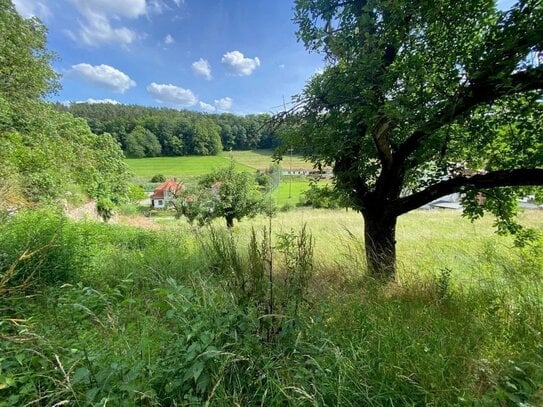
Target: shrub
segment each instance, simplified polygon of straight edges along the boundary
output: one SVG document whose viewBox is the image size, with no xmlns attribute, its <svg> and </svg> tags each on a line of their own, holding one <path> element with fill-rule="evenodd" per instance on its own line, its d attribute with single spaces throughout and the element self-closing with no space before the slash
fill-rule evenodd
<svg viewBox="0 0 543 407">
<path fill-rule="evenodd" d="M 328 185 L 326 185 L 319 187 L 316 182 L 312 182 L 309 189 L 304 193 L 301 199 L 301 206 L 311 206 L 315 208 L 336 209 L 344 206 L 342 199 L 334 189 Z"/>
<path fill-rule="evenodd" d="M 280 207 L 280 211 L 283 212 L 287 212 L 295 208 L 295 207 L 291 201 L 287 201 Z"/>
<path fill-rule="evenodd" d="M 143 187 L 139 185 L 130 184 L 129 186 L 128 197 L 129 201 L 133 203 L 136 203 L 142 200 L 147 198 L 147 195 Z"/>
<path fill-rule="evenodd" d="M 166 181 L 166 177 L 162 174 L 157 174 L 153 176 L 150 181 L 152 183 L 158 183 Z"/>
</svg>

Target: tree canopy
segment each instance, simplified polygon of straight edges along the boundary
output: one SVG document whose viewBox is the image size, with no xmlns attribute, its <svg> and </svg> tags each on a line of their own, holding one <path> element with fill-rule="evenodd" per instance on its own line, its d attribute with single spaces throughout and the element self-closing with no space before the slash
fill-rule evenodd
<svg viewBox="0 0 543 407">
<path fill-rule="evenodd" d="M 323 53 L 327 63 L 324 72 L 313 77 L 297 100 L 297 104 L 287 115 L 297 126 L 287 142 L 303 148 L 305 155 L 318 164 L 333 166 L 337 191 L 348 197 L 349 205 L 362 213 L 365 221 L 365 243 L 369 270 L 376 276 L 393 277 L 395 272 L 395 229 L 397 217 L 447 194 L 463 192 L 466 213 L 474 218 L 489 210 L 497 216 L 500 230 L 519 231 L 514 218 L 517 196 L 538 191 L 517 187 L 543 185 L 543 105 L 542 101 L 543 69 L 540 64 L 543 39 L 543 8 L 541 0 L 521 0 L 508 11 L 499 11 L 492 0 L 449 1 L 329 0 L 296 0 L 295 21 L 299 24 L 298 36 L 309 51 Z"/>
<path fill-rule="evenodd" d="M 9 196 L 10 200 L 0 199 L 0 209 L 14 209 L 25 203 L 57 202 L 61 198 L 65 198 L 69 187 L 75 186 L 98 200 L 107 200 L 113 204 L 119 203 L 126 196 L 128 174 L 119 145 L 107 134 L 98 137 L 91 132 L 85 120 L 74 118 L 71 114 L 59 112 L 50 104 L 43 101 L 43 97 L 58 87 L 57 76 L 50 65 L 52 54 L 46 50 L 45 29 L 37 19 L 24 19 L 18 15 L 10 1 L 0 0 L 0 109 L 0 189 L 3 198 Z"/>
<path fill-rule="evenodd" d="M 245 217 L 253 217 L 259 213 L 264 212 L 264 195 L 261 191 L 253 175 L 249 173 L 238 171 L 232 161 L 229 166 L 218 169 L 200 179 L 198 186 L 186 188 L 178 191 L 171 203 L 176 212 L 177 217 L 185 216 L 190 223 L 196 222 L 201 225 L 205 224 L 216 218 L 224 218 L 228 228 L 233 228 L 235 219 L 240 220 Z"/>
<path fill-rule="evenodd" d="M 127 105 L 75 103 L 68 106 L 57 104 L 56 108 L 87 120 L 93 132 L 97 134 L 109 133 L 117 139 L 128 157 L 156 156 L 156 149 L 147 150 L 137 146 L 146 145 L 148 143 L 134 143 L 132 132 L 137 128 L 142 128 L 155 135 L 161 148 L 159 155 L 166 156 L 201 155 L 217 155 L 223 150 L 271 149 L 279 144 L 279 133 L 269 124 L 270 116 L 266 114 L 239 116 L 230 113 L 210 114 L 188 111 Z"/>
</svg>

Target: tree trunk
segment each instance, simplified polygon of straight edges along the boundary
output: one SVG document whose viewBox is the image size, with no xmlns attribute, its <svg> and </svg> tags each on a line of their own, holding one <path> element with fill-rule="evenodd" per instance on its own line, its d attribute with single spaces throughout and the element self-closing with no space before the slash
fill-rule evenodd
<svg viewBox="0 0 543 407">
<path fill-rule="evenodd" d="M 230 215 L 227 215 L 225 216 L 227 228 L 229 229 L 233 228 L 234 224 L 234 216 Z"/>
<path fill-rule="evenodd" d="M 368 271 L 370 275 L 380 280 L 394 280 L 396 276 L 396 248 L 395 231 L 397 216 L 384 215 L 383 213 L 368 212 L 370 213 L 363 213 L 364 221 L 364 232 L 366 256 Z"/>
</svg>

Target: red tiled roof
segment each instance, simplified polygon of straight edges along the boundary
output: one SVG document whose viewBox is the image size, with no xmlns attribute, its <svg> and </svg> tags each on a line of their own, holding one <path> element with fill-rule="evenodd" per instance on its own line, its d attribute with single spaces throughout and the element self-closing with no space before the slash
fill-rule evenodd
<svg viewBox="0 0 543 407">
<path fill-rule="evenodd" d="M 179 190 L 183 190 L 184 188 L 183 184 L 177 182 L 173 179 L 169 179 L 162 183 L 155 189 L 153 194 L 150 199 L 164 199 L 164 192 L 166 191 L 171 192 L 175 192 Z"/>
</svg>

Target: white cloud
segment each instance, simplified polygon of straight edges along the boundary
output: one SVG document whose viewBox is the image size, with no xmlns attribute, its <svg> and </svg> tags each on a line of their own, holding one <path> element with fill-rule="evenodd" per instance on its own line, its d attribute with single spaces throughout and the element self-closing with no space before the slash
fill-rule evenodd
<svg viewBox="0 0 543 407">
<path fill-rule="evenodd" d="M 86 22 L 80 24 L 79 36 L 71 35 L 86 45 L 95 46 L 105 43 L 118 43 L 122 45 L 127 45 L 135 41 L 138 36 L 136 32 L 126 27 L 122 26 L 116 28 L 111 25 L 111 19 L 119 20 L 122 18 L 135 19 L 147 13 L 147 6 L 145 0 L 71 0 L 81 15 L 85 17 Z"/>
<path fill-rule="evenodd" d="M 155 14 L 162 14 L 165 12 L 170 12 L 174 10 L 174 3 L 177 8 L 180 8 L 184 1 L 182 0 L 147 0 L 147 12 Z"/>
<path fill-rule="evenodd" d="M 155 14 L 161 14 L 163 13 L 165 8 L 169 8 L 160 0 L 149 0 L 148 5 L 147 7 L 149 11 Z"/>
<path fill-rule="evenodd" d="M 216 109 L 213 105 L 200 101 L 199 104 L 201 110 L 209 112 L 213 112 L 217 110 Z"/>
<path fill-rule="evenodd" d="M 194 73 L 205 78 L 207 80 L 211 80 L 212 78 L 210 65 L 208 61 L 201 58 L 199 60 L 192 63 L 192 68 Z"/>
<path fill-rule="evenodd" d="M 175 39 L 169 34 L 165 37 L 164 42 L 166 44 L 171 44 L 175 43 Z"/>
<path fill-rule="evenodd" d="M 44 1 L 40 0 L 13 0 L 13 4 L 20 15 L 25 18 L 29 18 L 35 16 L 44 19 L 46 19 L 52 15 L 49 9 L 46 5 Z"/>
<path fill-rule="evenodd" d="M 120 102 L 116 100 L 107 98 L 105 99 L 96 99 L 90 98 L 84 101 L 78 101 L 74 103 L 79 103 L 98 104 L 111 104 L 116 105 L 120 104 Z"/>
<path fill-rule="evenodd" d="M 229 97 L 225 97 L 214 101 L 215 107 L 219 110 L 226 111 L 231 109 L 233 103 L 233 99 Z"/>
<path fill-rule="evenodd" d="M 233 73 L 240 76 L 246 76 L 251 75 L 254 70 L 261 64 L 258 57 L 252 58 L 248 58 L 243 55 L 240 51 L 232 51 L 225 53 L 221 61 L 222 63 L 226 64 Z"/>
<path fill-rule="evenodd" d="M 136 32 L 125 27 L 117 28 L 112 28 L 107 18 L 96 16 L 93 20 L 89 21 L 89 25 L 81 25 L 81 28 L 79 32 L 79 39 L 85 44 L 91 46 L 97 46 L 103 43 L 118 43 L 122 45 L 128 45 L 135 41 L 138 36 Z"/>
<path fill-rule="evenodd" d="M 96 15 L 115 17 L 136 18 L 140 16 L 145 15 L 147 11 L 146 2 L 145 0 L 71 0 L 75 5 L 79 12 L 86 17 L 91 18 Z"/>
<path fill-rule="evenodd" d="M 285 64 L 281 64 L 278 66 L 280 69 L 284 69 L 285 68 Z"/>
<path fill-rule="evenodd" d="M 104 64 L 95 66 L 85 63 L 81 63 L 73 66 L 70 75 L 80 78 L 101 87 L 109 89 L 119 93 L 123 93 L 127 90 L 137 85 L 129 76 L 113 67 Z"/>
<path fill-rule="evenodd" d="M 153 82 L 147 87 L 147 91 L 154 97 L 156 101 L 175 105 L 179 107 L 189 107 L 194 105 L 199 101 L 191 90 L 182 88 L 171 84 L 158 84 Z"/>
<path fill-rule="evenodd" d="M 225 97 L 217 100 L 214 100 L 214 105 L 206 103 L 202 101 L 198 102 L 200 109 L 208 112 L 223 111 L 229 111 L 231 108 L 233 104 L 233 99 L 229 97 Z"/>
</svg>

